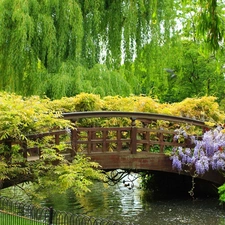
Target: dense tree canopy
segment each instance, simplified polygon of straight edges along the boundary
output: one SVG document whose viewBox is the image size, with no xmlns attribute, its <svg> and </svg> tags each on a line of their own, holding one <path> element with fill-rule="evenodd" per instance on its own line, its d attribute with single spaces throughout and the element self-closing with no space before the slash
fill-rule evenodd
<svg viewBox="0 0 225 225">
<path fill-rule="evenodd" d="M 161 46 L 156 46 L 152 43 L 146 45 L 142 52 L 137 57 L 130 70 L 132 70 L 135 78 L 139 80 L 139 86 L 134 89 L 135 93 L 146 93 L 147 95 L 156 96 L 163 102 L 168 102 L 181 101 L 188 97 L 203 96 L 205 95 L 210 96 L 217 96 L 220 102 L 224 97 L 224 88 L 225 84 L 224 75 L 224 58 L 218 56 L 210 53 L 202 51 L 202 45 L 192 41 L 177 40 L 175 44 L 169 42 Z M 153 57 L 147 57 L 152 52 Z"/>
<path fill-rule="evenodd" d="M 0 5 L 0 89 L 19 93 L 23 95 L 46 95 L 52 98 L 76 95 L 82 91 L 101 94 L 102 96 L 119 94 L 123 95 L 138 94 L 152 94 L 153 86 L 157 96 L 166 84 L 161 84 L 161 89 L 156 85 L 157 79 L 163 81 L 162 76 L 164 68 L 160 65 L 164 63 L 167 69 L 172 64 L 175 57 L 180 57 L 179 51 L 182 47 L 181 41 L 186 39 L 200 45 L 199 52 L 205 47 L 213 54 L 223 51 L 224 35 L 224 2 L 220 0 L 169 0 L 165 1 L 149 0 L 95 0 L 67 0 L 63 1 L 57 0 L 31 0 L 27 1 L 19 0 L 1 0 Z M 133 65 L 134 59 L 141 54 L 142 58 Z M 172 96 L 168 101 L 177 101 L 176 96 Z M 143 53 L 149 44 L 151 46 L 150 51 Z M 142 68 L 142 61 L 146 63 L 147 67 Z M 102 68 L 95 64 L 105 64 Z M 161 70 L 159 75 L 156 69 Z M 165 96 L 162 100 L 168 100 Z M 181 57 L 180 61 L 185 59 Z"/>
</svg>

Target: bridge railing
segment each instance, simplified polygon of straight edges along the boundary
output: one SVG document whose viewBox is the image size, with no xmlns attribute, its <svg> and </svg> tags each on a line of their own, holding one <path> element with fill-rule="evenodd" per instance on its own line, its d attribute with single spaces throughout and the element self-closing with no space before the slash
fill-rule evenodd
<svg viewBox="0 0 225 225">
<path fill-rule="evenodd" d="M 180 142 L 179 142 L 173 138 L 177 133 L 174 129 L 186 126 L 192 126 L 196 127 L 198 131 L 198 135 L 202 135 L 207 127 L 204 122 L 195 120 L 188 118 L 179 117 L 157 114 L 133 112 L 116 112 L 112 111 L 108 112 L 101 111 L 99 112 L 81 112 L 67 113 L 63 114 L 64 118 L 72 121 L 76 123 L 81 119 L 94 118 L 103 118 L 107 119 L 112 118 L 128 118 L 130 121 L 130 125 L 122 127 L 117 126 L 107 127 L 96 126 L 94 122 L 93 127 L 79 127 L 71 132 L 71 140 L 73 152 L 77 152 L 81 151 L 88 154 L 101 153 L 116 153 L 127 152 L 133 154 L 140 152 L 152 152 L 165 153 L 166 150 L 170 149 L 174 146 L 190 146 L 190 140 L 186 139 Z"/>
<path fill-rule="evenodd" d="M 71 155 L 75 155 L 71 148 L 71 141 L 70 132 L 69 134 L 67 129 L 64 130 L 58 130 L 37 134 L 28 135 L 27 134 L 26 139 L 20 140 L 11 139 L 9 138 L 5 140 L 1 140 L 0 143 L 4 145 L 6 149 L 1 156 L 5 158 L 5 160 L 11 163 L 16 162 L 23 161 L 24 158 L 25 159 L 29 161 L 38 160 L 43 154 L 44 149 L 48 148 L 50 146 L 54 148 L 55 145 L 55 150 L 57 151 L 57 146 L 61 144 L 61 145 L 65 146 L 63 151 L 58 151 L 60 153 L 71 158 Z M 19 151 L 15 150 L 13 149 L 18 149 L 19 147 Z M 22 155 L 23 159 L 21 158 Z"/>
<path fill-rule="evenodd" d="M 131 141 L 132 141 L 131 136 L 132 127 L 113 127 L 109 128 L 99 127 L 86 128 L 80 127 L 72 131 L 72 136 L 71 134 L 72 141 L 72 145 L 75 150 L 75 152 L 80 152 L 80 151 L 88 153 L 88 154 L 98 152 L 120 152 L 120 151 L 129 149 Z"/>
<path fill-rule="evenodd" d="M 102 127 L 94 128 L 84 128 L 80 127 L 72 132 L 72 145 L 75 152 L 83 152 L 88 154 L 100 152 L 105 153 L 116 152 L 118 153 L 127 151 L 132 154 L 135 154 L 139 152 L 153 152 L 164 153 L 166 149 L 168 149 L 174 146 L 185 146 L 189 144 L 186 141 L 178 143 L 174 138 L 174 136 L 177 133 L 174 131 L 155 129 L 132 127 L 118 127 L 106 128 Z"/>
<path fill-rule="evenodd" d="M 197 128 L 200 135 L 204 133 L 207 127 L 204 122 L 195 120 L 188 118 L 170 116 L 158 114 L 131 112 L 107 112 L 101 111 L 99 112 L 83 112 L 65 113 L 63 114 L 64 118 L 70 120 L 76 124 L 80 119 L 95 118 L 103 118 L 107 119 L 114 118 L 127 118 L 130 123 L 125 126 L 119 127 L 121 126 L 103 127 L 94 125 L 89 127 L 83 127 L 77 126 L 76 128 L 69 131 L 66 129 L 31 135 L 26 136 L 28 141 L 23 141 L 19 143 L 21 147 L 20 153 L 26 160 L 36 160 L 41 157 L 43 150 L 42 146 L 29 144 L 35 141 L 46 138 L 48 143 L 56 146 L 60 144 L 64 144 L 67 146 L 65 150 L 61 152 L 69 158 L 73 158 L 77 152 L 82 152 L 87 154 L 110 153 L 115 153 L 119 154 L 123 152 L 130 154 L 138 154 L 141 152 L 150 152 L 165 153 L 165 151 L 169 150 L 174 146 L 190 146 L 190 140 L 186 139 L 180 142 L 174 139 L 174 136 L 178 133 L 174 130 L 183 126 L 193 126 Z M 13 144 L 18 144 L 17 142 L 8 140 L 3 141 L 10 149 Z"/>
<path fill-rule="evenodd" d="M 72 150 L 71 146 L 71 142 L 70 131 L 69 134 L 67 129 L 64 130 L 59 130 L 53 131 L 37 134 L 35 134 L 27 136 L 27 141 L 24 142 L 22 148 L 24 152 L 23 154 L 29 161 L 36 160 L 40 158 L 43 152 L 43 148 L 48 147 L 48 144 L 52 145 L 50 146 L 55 146 L 55 149 L 57 152 L 57 146 L 63 143 L 64 149 L 63 151 L 58 151 L 60 153 L 65 155 L 66 156 L 71 157 L 71 155 L 75 155 Z M 42 145 L 47 145 L 45 146 L 38 145 L 35 143 L 38 143 L 38 139 L 42 141 L 45 137 L 46 138 L 46 142 L 45 140 Z"/>
</svg>

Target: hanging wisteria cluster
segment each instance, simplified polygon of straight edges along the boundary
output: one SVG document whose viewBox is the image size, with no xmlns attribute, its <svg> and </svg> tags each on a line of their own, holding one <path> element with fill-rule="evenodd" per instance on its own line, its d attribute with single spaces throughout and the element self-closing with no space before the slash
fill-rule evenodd
<svg viewBox="0 0 225 225">
<path fill-rule="evenodd" d="M 182 148 L 184 147 L 174 147 L 171 154 L 170 159 L 172 160 L 172 164 L 173 168 L 179 170 L 177 171 L 182 171 L 186 166 L 190 169 L 195 169 L 197 175 L 203 175 L 207 171 L 208 171 L 210 167 L 214 170 L 225 170 L 225 132 L 223 127 L 219 126 L 217 128 L 208 131 L 203 134 L 202 140 L 198 140 L 195 136 L 188 136 L 184 130 L 177 130 L 178 134 L 175 137 L 177 140 L 182 137 L 186 139 L 187 138 L 191 138 L 192 143 L 195 144 L 193 148 L 188 147 Z"/>
</svg>

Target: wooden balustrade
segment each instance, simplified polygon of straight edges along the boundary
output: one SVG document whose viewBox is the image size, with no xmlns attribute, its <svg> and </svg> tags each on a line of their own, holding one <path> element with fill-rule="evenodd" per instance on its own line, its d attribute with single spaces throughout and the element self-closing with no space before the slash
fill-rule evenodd
<svg viewBox="0 0 225 225">
<path fill-rule="evenodd" d="M 181 127 L 181 125 L 195 126 L 199 128 L 203 133 L 207 127 L 204 122 L 195 120 L 188 118 L 179 117 L 157 114 L 133 112 L 97 111 L 99 112 L 85 112 L 63 113 L 64 119 L 68 119 L 74 122 L 78 121 L 83 118 L 104 118 L 108 119 L 113 117 L 128 118 L 130 119 L 130 126 L 124 127 L 79 127 L 71 132 L 72 146 L 73 152 L 77 152 L 82 151 L 88 154 L 100 152 L 107 153 L 127 151 L 132 154 L 136 154 L 139 152 L 152 152 L 165 153 L 165 150 L 170 149 L 174 146 L 187 146 L 189 142 L 186 140 L 179 144 L 174 138 L 175 133 L 176 134 L 174 126 L 171 128 L 155 126 L 151 125 L 157 123 L 157 121 L 166 121 L 169 123 L 176 124 L 176 127 Z M 138 121 L 140 125 L 137 125 Z"/>
<path fill-rule="evenodd" d="M 204 132 L 207 126 L 203 122 L 187 118 L 170 116 L 158 114 L 130 112 L 99 111 L 101 112 L 83 112 L 65 113 L 63 114 L 64 118 L 75 122 L 83 118 L 104 118 L 108 119 L 114 117 L 126 118 L 130 119 L 130 125 L 123 127 L 78 127 L 72 130 L 70 134 L 65 130 L 60 130 L 26 136 L 28 139 L 34 141 L 48 137 L 52 137 L 48 140 L 53 144 L 58 145 L 61 143 L 66 141 L 68 146 L 67 153 L 72 159 L 78 151 L 86 154 L 109 153 L 117 153 L 126 152 L 130 154 L 138 154 L 139 152 L 152 153 L 165 153 L 166 150 L 170 149 L 174 146 L 187 146 L 188 141 L 184 141 L 180 143 L 173 139 L 176 133 L 173 126 L 164 127 L 156 126 L 157 121 L 166 121 L 171 124 L 176 124 L 176 127 L 180 127 L 181 125 L 196 126 Z M 39 158 L 42 151 L 40 146 L 29 146 L 28 142 L 20 142 L 22 155 L 29 160 L 35 160 Z M 15 141 L 6 140 L 7 145 L 11 147 Z"/>
</svg>

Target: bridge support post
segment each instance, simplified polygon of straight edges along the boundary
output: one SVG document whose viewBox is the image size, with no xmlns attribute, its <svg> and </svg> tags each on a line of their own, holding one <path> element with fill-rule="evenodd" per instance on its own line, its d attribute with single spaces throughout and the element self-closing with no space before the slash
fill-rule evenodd
<svg viewBox="0 0 225 225">
<path fill-rule="evenodd" d="M 76 143 L 77 137 L 76 139 L 77 135 L 77 130 L 75 129 L 71 129 L 71 153 L 70 154 L 73 159 L 76 153 Z"/>
<path fill-rule="evenodd" d="M 132 127 L 131 130 L 131 147 L 130 145 L 131 150 L 131 154 L 136 154 L 137 152 L 137 127 Z"/>
<path fill-rule="evenodd" d="M 135 122 L 136 119 L 135 118 L 131 118 L 132 123 L 131 124 L 131 130 L 130 137 L 131 141 L 130 144 L 130 148 L 131 154 L 136 154 L 137 152 L 137 127 L 134 126 L 136 125 Z"/>
<path fill-rule="evenodd" d="M 28 154 L 27 153 L 27 141 L 23 141 L 21 147 L 22 147 L 21 151 L 24 159 L 27 161 Z"/>
</svg>

